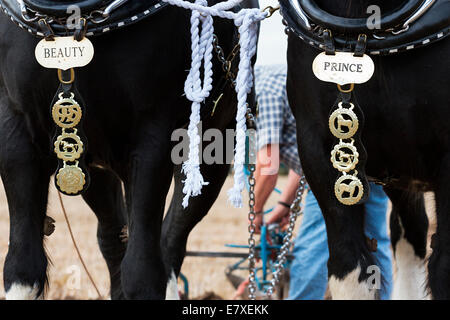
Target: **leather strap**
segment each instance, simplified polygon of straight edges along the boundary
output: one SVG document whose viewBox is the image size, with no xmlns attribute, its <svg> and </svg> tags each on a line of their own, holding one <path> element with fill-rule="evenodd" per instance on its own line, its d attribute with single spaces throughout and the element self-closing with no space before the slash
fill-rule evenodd
<svg viewBox="0 0 450 320">
<path fill-rule="evenodd" d="M 87 21 L 85 18 L 81 18 L 83 19 L 80 19 L 80 28 L 76 29 L 75 34 L 74 32 L 74 37 L 76 41 L 82 41 L 85 36 L 87 32 Z"/>
<path fill-rule="evenodd" d="M 39 27 L 43 34 L 44 38 L 48 41 L 54 41 L 54 34 L 52 29 L 44 19 L 39 19 L 38 22 Z"/>
<path fill-rule="evenodd" d="M 323 31 L 323 37 L 322 35 L 325 45 L 325 51 L 327 55 L 335 55 L 335 47 L 334 42 L 331 31 L 327 29 Z"/>
<path fill-rule="evenodd" d="M 363 34 L 360 34 L 358 37 L 357 43 L 355 47 L 354 54 L 355 57 L 362 57 L 364 54 L 366 50 L 367 42 L 367 35 Z"/>
</svg>

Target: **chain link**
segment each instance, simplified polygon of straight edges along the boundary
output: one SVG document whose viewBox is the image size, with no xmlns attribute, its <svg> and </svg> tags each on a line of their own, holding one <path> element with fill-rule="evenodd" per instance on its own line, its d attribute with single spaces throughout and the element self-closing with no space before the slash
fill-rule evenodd
<svg viewBox="0 0 450 320">
<path fill-rule="evenodd" d="M 255 245 L 255 241 L 254 237 L 256 228 L 255 223 L 256 214 L 254 209 L 255 203 L 255 195 L 254 191 L 255 187 L 255 180 L 254 176 L 255 168 L 255 164 L 251 163 L 250 162 L 249 167 L 250 174 L 248 179 L 249 183 L 249 208 L 250 208 L 248 216 L 249 224 L 248 228 L 249 232 L 249 237 L 248 241 L 249 247 L 249 287 L 249 300 L 256 300 L 256 291 L 257 287 L 256 282 L 256 259 L 255 252 L 256 254 Z"/>
<path fill-rule="evenodd" d="M 285 236 L 279 253 L 275 262 L 275 269 L 272 275 L 272 279 L 268 288 L 267 289 L 266 294 L 268 298 L 271 298 L 279 281 L 282 274 L 287 257 L 292 244 L 291 241 L 296 221 L 298 217 L 301 213 L 301 204 L 303 196 L 304 191 L 306 186 L 306 180 L 303 174 L 302 174 L 299 182 L 299 186 L 296 193 L 296 198 L 291 206 L 290 210 L 289 225 Z"/>
<path fill-rule="evenodd" d="M 283 243 L 275 263 L 275 270 L 272 275 L 272 280 L 265 294 L 270 298 L 273 294 L 275 287 L 278 283 L 284 267 L 291 245 L 291 240 L 296 221 L 301 212 L 301 207 L 302 197 L 306 184 L 306 178 L 302 175 L 299 182 L 299 187 L 297 191 L 296 198 L 291 207 L 291 211 L 287 233 L 283 240 Z M 257 288 L 256 277 L 256 242 L 254 238 L 256 228 L 255 223 L 256 214 L 254 209 L 255 201 L 255 177 L 254 179 L 255 166 L 254 162 L 250 161 L 249 168 L 250 174 L 248 178 L 249 184 L 249 211 L 248 215 L 249 225 L 248 227 L 249 235 L 248 243 L 249 247 L 249 297 L 250 300 L 255 300 Z M 226 77 L 231 83 L 234 88 L 236 84 L 235 75 L 231 70 L 233 61 L 239 50 L 239 44 L 237 44 L 226 59 L 223 49 L 219 45 L 217 36 L 213 34 L 213 46 L 219 60 L 222 65 L 222 69 L 226 73 Z M 248 121 L 251 123 L 255 121 L 251 108 L 248 108 L 246 116 Z"/>
<path fill-rule="evenodd" d="M 266 291 L 267 298 L 271 298 L 280 279 L 287 259 L 287 255 L 292 245 L 291 241 L 296 221 L 301 212 L 301 204 L 306 184 L 306 180 L 303 174 L 302 174 L 296 194 L 296 198 L 291 206 L 290 211 L 289 225 L 285 236 L 280 251 L 274 264 L 275 268 L 274 272 L 272 274 L 272 279 Z M 255 247 L 256 245 L 254 237 L 256 227 L 254 223 L 256 216 L 254 208 L 255 202 L 255 196 L 254 192 L 255 186 L 255 180 L 254 176 L 255 168 L 255 164 L 250 164 L 249 167 L 250 173 L 249 178 L 249 204 L 250 210 L 248 216 L 250 222 L 248 227 L 249 233 L 249 240 L 248 238 L 249 249 L 249 300 L 256 300 L 256 291 L 257 287 L 256 280 L 256 252 Z"/>
<path fill-rule="evenodd" d="M 218 59 L 222 66 L 223 71 L 226 73 L 226 77 L 231 83 L 234 88 L 236 85 L 236 76 L 232 70 L 232 63 L 240 49 L 240 45 L 238 44 L 235 45 L 230 54 L 226 58 L 222 47 L 219 45 L 218 38 L 214 33 L 213 38 L 213 46 L 216 53 Z"/>
</svg>

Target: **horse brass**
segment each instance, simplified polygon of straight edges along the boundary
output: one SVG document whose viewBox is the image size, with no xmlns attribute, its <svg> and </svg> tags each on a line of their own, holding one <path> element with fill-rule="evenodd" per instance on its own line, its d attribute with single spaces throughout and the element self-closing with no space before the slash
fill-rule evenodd
<svg viewBox="0 0 450 320">
<path fill-rule="evenodd" d="M 339 108 L 334 111 L 330 116 L 329 121 L 329 128 L 331 132 L 336 138 L 341 139 L 348 139 L 352 137 L 357 131 L 359 126 L 359 122 L 356 114 L 352 110 L 352 108 L 342 108 L 342 101 L 339 105 Z"/>
<path fill-rule="evenodd" d="M 82 169 L 78 167 L 78 164 L 74 165 L 66 165 L 65 163 L 64 167 L 59 170 L 56 179 L 58 185 L 61 191 L 67 194 L 76 194 L 82 191 L 86 182 L 85 175 L 82 170 Z"/>
<path fill-rule="evenodd" d="M 341 140 L 339 144 L 335 145 L 335 146 L 331 153 L 331 160 L 333 167 L 342 172 L 347 172 L 354 169 L 358 163 L 359 152 L 358 154 L 357 149 L 353 144 L 354 140 L 350 143 L 346 143 Z"/>
<path fill-rule="evenodd" d="M 80 138 L 77 134 L 76 128 L 73 133 L 67 133 L 63 128 L 62 134 L 58 137 L 54 143 L 54 151 L 57 155 L 58 158 L 64 161 L 75 161 L 80 158 L 80 157 L 83 152 L 83 143 Z"/>
<path fill-rule="evenodd" d="M 337 180 L 335 184 L 335 195 L 339 202 L 345 205 L 354 205 L 358 203 L 362 198 L 364 194 L 364 188 L 362 183 L 360 179 L 356 175 L 347 175 L 345 174 Z"/>
<path fill-rule="evenodd" d="M 64 128 L 73 128 L 78 125 L 82 117 L 82 109 L 76 101 L 71 98 L 60 98 L 55 104 L 52 109 L 52 115 L 53 119 L 57 126 Z"/>
</svg>

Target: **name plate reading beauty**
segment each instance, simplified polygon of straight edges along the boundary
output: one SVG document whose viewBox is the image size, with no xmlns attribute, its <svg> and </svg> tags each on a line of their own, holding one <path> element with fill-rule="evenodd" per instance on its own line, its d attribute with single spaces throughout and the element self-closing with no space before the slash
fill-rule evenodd
<svg viewBox="0 0 450 320">
<path fill-rule="evenodd" d="M 88 64 L 93 59 L 94 53 L 94 48 L 90 40 L 86 38 L 80 41 L 76 41 L 71 35 L 67 37 L 55 37 L 54 41 L 41 40 L 36 46 L 35 53 L 36 58 L 39 64 L 46 68 L 52 68 L 66 70 L 71 68 L 82 67 Z"/>
<path fill-rule="evenodd" d="M 364 55 L 361 57 L 355 57 L 353 53 L 349 52 L 336 52 L 335 55 L 328 55 L 324 52 L 316 56 L 312 66 L 315 76 L 322 81 L 335 83 L 341 85 L 353 83 L 358 84 L 367 82 L 372 76 L 374 72 L 374 64 L 372 60 L 368 55 Z"/>
</svg>

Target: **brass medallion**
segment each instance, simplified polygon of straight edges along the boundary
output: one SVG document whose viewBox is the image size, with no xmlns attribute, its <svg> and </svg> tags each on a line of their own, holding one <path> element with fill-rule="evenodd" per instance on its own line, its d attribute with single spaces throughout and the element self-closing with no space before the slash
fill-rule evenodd
<svg viewBox="0 0 450 320">
<path fill-rule="evenodd" d="M 358 160 L 359 154 L 356 149 L 357 148 L 353 145 L 354 141 L 353 138 L 351 143 L 342 142 L 342 140 L 337 144 L 331 152 L 331 160 L 333 167 L 342 172 L 347 172 L 354 169 L 358 163 L 359 159 Z"/>
<path fill-rule="evenodd" d="M 56 140 L 54 144 L 54 151 L 57 155 L 58 158 L 64 161 L 74 161 L 80 158 L 80 157 L 83 152 L 83 143 L 80 138 L 77 134 L 77 130 L 74 128 L 74 132 L 68 133 L 63 129 L 61 134 Z"/>
<path fill-rule="evenodd" d="M 344 175 L 338 178 L 335 184 L 335 196 L 342 204 L 347 205 L 354 205 L 358 203 L 362 198 L 364 194 L 364 188 L 362 183 L 360 179 L 356 176 L 357 172 L 353 175 L 348 175 L 344 173 Z"/>
<path fill-rule="evenodd" d="M 342 102 L 338 103 L 339 108 L 334 111 L 330 116 L 329 121 L 329 128 L 332 134 L 339 139 L 348 139 L 352 137 L 357 131 L 359 126 L 359 122 L 356 114 L 352 111 L 354 105 L 350 103 L 351 107 L 347 108 L 342 107 Z"/>
<path fill-rule="evenodd" d="M 54 103 L 51 109 L 52 118 L 57 128 L 57 132 L 60 133 L 56 138 L 54 142 L 54 151 L 58 159 L 58 170 L 55 176 L 55 183 L 59 191 L 67 195 L 77 195 L 82 192 L 89 182 L 88 171 L 83 171 L 82 164 L 80 168 L 80 163 L 85 147 L 81 136 L 77 133 L 82 129 L 79 127 L 82 122 L 83 110 L 78 102 L 74 99 L 75 94 L 72 90 L 75 77 L 75 72 L 73 68 L 70 68 L 70 80 L 64 79 L 63 72 L 59 67 L 58 72 L 58 78 L 61 84 L 57 93 L 58 100 Z"/>
<path fill-rule="evenodd" d="M 78 167 L 78 163 L 75 165 L 68 165 L 64 164 L 64 167 L 59 170 L 56 177 L 57 184 L 61 191 L 67 194 L 76 194 L 82 191 L 86 182 L 85 178 L 85 174 L 83 173 L 82 169 Z"/>
<path fill-rule="evenodd" d="M 78 125 L 82 117 L 82 110 L 78 103 L 73 99 L 73 93 L 70 98 L 62 98 L 62 92 L 59 96 L 59 100 L 55 103 L 52 109 L 52 115 L 53 119 L 57 126 L 64 128 L 73 128 Z"/>
</svg>

